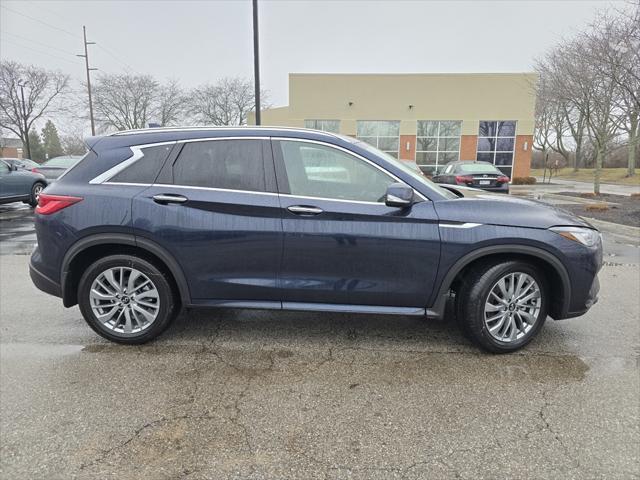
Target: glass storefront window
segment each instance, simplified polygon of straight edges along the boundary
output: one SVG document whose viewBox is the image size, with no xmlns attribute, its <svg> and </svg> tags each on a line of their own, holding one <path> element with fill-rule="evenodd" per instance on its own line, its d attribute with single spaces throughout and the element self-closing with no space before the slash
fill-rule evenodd
<svg viewBox="0 0 640 480">
<path fill-rule="evenodd" d="M 425 174 L 429 175 L 433 175 L 443 168 L 449 162 L 459 160 L 461 121 L 437 121 L 425 120 L 417 122 L 416 155 L 416 162 Z"/>
</svg>

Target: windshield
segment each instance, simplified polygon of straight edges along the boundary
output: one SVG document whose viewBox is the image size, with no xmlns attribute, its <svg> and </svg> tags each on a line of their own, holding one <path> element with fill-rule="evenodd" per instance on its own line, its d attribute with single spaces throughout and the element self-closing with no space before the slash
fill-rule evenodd
<svg viewBox="0 0 640 480">
<path fill-rule="evenodd" d="M 73 165 L 80 157 L 55 157 L 48 161 L 43 164 L 43 166 L 52 167 L 62 167 L 67 168 Z"/>
<path fill-rule="evenodd" d="M 367 143 L 352 139 L 350 139 L 351 142 L 368 151 L 378 156 L 382 157 L 387 161 L 411 176 L 415 180 L 430 190 L 434 191 L 449 198 L 458 198 L 458 196 L 448 190 L 442 188 L 413 169 L 408 165 L 401 161 L 386 153 L 381 151 Z"/>
<path fill-rule="evenodd" d="M 462 172 L 469 173 L 500 173 L 494 166 L 490 164 L 478 163 L 469 163 L 467 164 L 459 164 L 459 168 Z"/>
</svg>

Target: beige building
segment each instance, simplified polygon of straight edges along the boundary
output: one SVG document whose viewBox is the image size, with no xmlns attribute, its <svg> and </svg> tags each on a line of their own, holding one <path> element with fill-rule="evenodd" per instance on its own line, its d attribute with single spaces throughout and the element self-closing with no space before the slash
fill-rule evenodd
<svg viewBox="0 0 640 480">
<path fill-rule="evenodd" d="M 529 176 L 534 125 L 535 96 L 533 87 L 537 76 L 533 73 L 493 73 L 489 74 L 289 74 L 289 106 L 262 110 L 262 125 L 305 127 L 345 134 L 359 138 L 400 159 L 413 160 L 427 173 L 431 173 L 451 160 L 480 160 L 492 162 L 511 178 Z M 248 123 L 256 123 L 252 115 Z"/>
</svg>

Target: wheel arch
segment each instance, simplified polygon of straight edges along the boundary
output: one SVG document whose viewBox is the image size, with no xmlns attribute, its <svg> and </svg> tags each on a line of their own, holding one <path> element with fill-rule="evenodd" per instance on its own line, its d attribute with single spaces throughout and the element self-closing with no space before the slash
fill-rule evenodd
<svg viewBox="0 0 640 480">
<path fill-rule="evenodd" d="M 446 273 L 441 283 L 433 304 L 433 308 L 427 310 L 434 316 L 441 316 L 450 290 L 456 286 L 468 269 L 481 262 L 486 262 L 493 259 L 497 262 L 518 259 L 527 261 L 541 268 L 550 284 L 549 292 L 551 296 L 549 315 L 556 319 L 564 317 L 569 310 L 571 294 L 571 286 L 567 269 L 555 255 L 541 248 L 525 245 L 497 245 L 480 248 L 469 253 L 457 260 Z"/>
<path fill-rule="evenodd" d="M 82 274 L 91 263 L 101 257 L 115 253 L 137 255 L 150 261 L 167 273 L 178 293 L 183 305 L 189 305 L 191 300 L 187 281 L 182 269 L 169 252 L 153 241 L 128 234 L 98 234 L 85 237 L 79 240 L 70 247 L 63 259 L 61 271 L 61 284 L 63 303 L 66 308 L 77 304 L 77 291 L 78 283 Z"/>
</svg>

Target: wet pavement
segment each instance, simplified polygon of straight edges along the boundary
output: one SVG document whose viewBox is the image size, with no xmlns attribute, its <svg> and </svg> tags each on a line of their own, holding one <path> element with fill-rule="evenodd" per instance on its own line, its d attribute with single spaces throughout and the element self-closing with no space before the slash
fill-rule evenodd
<svg viewBox="0 0 640 480">
<path fill-rule="evenodd" d="M 601 300 L 585 317 L 557 322 L 549 320 L 534 343 L 516 354 L 498 356 L 481 353 L 462 337 L 451 321 L 431 322 L 419 318 L 282 312 L 214 310 L 184 313 L 156 343 L 138 347 L 119 346 L 100 339 L 85 325 L 77 308 L 64 309 L 58 299 L 39 293 L 28 279 L 26 255 L 0 255 L 0 479 L 171 479 L 270 478 L 387 479 L 640 478 L 640 378 L 637 359 L 640 353 L 640 269 L 636 247 L 623 243 L 606 242 L 607 264 L 601 273 Z M 18 254 L 31 239 L 5 232 L 6 222 L 2 219 L 2 243 L 13 238 Z"/>
</svg>

